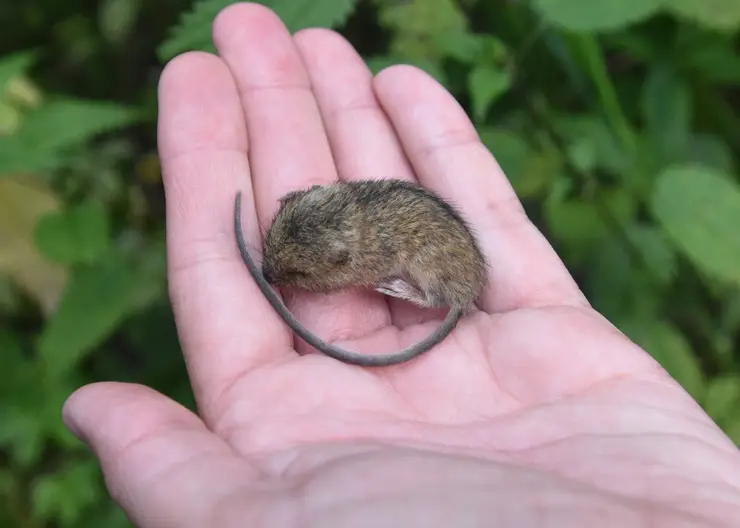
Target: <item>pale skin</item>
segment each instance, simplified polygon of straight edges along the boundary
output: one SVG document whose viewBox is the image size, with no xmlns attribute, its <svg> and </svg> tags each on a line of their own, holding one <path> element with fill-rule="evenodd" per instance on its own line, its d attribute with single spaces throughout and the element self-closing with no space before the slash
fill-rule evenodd
<svg viewBox="0 0 740 528">
<path fill-rule="evenodd" d="M 66 423 L 99 457 L 109 489 L 138 527 L 269 527 L 338 526 L 657 527 L 740 526 L 740 456 L 737 449 L 704 412 L 643 350 L 633 344 L 591 308 L 551 246 L 528 220 L 504 175 L 453 98 L 427 75 L 410 67 L 393 67 L 373 78 L 351 46 L 334 32 L 309 29 L 291 37 L 276 16 L 259 5 L 239 4 L 225 9 L 214 22 L 214 38 L 220 57 L 191 52 L 170 62 L 161 78 L 159 143 L 166 189 L 170 293 L 199 412 L 198 416 L 144 386 L 114 383 L 87 385 L 72 395 L 63 409 Z M 244 224 L 250 244 L 259 248 L 259 234 L 285 192 L 334 180 L 341 178 L 412 177 L 458 204 L 476 229 L 491 264 L 489 284 L 478 306 L 441 345 L 410 363 L 379 369 L 355 367 L 303 349 L 263 298 L 238 255 L 232 228 L 233 197 L 238 188 L 244 190 Z M 290 291 L 286 304 L 310 330 L 340 345 L 367 352 L 393 350 L 417 341 L 439 324 L 439 316 L 374 292 L 349 291 L 327 297 Z"/>
</svg>

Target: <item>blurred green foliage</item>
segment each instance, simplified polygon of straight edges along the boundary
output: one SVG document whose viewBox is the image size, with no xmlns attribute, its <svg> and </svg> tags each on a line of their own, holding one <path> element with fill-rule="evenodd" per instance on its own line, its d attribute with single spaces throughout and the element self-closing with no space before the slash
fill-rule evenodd
<svg viewBox="0 0 740 528">
<path fill-rule="evenodd" d="M 596 308 L 654 355 L 736 441 L 740 442 L 740 194 L 737 165 L 740 148 L 740 54 L 738 48 L 740 5 L 736 0 L 531 0 L 527 2 L 476 0 L 265 0 L 293 31 L 310 26 L 334 27 L 347 36 L 375 71 L 395 62 L 413 63 L 433 75 L 459 99 L 512 182 L 532 218 L 553 243 Z M 139 381 L 193 406 L 167 296 L 162 189 L 156 152 L 156 82 L 165 60 L 190 49 L 211 49 L 211 20 L 231 0 L 105 0 L 101 2 L 30 0 L 0 5 L 0 372 L 0 525 L 23 527 L 130 526 L 124 515 L 110 502 L 93 458 L 60 423 L 60 406 L 75 387 L 96 380 Z"/>
</svg>

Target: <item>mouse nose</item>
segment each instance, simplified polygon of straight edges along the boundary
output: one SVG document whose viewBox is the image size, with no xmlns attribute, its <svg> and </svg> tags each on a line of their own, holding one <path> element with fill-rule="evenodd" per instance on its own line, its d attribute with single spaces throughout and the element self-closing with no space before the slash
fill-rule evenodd
<svg viewBox="0 0 740 528">
<path fill-rule="evenodd" d="M 270 284 L 274 284 L 275 282 L 275 278 L 274 274 L 271 269 L 267 267 L 263 267 L 262 272 L 262 274 L 265 280 Z"/>
</svg>

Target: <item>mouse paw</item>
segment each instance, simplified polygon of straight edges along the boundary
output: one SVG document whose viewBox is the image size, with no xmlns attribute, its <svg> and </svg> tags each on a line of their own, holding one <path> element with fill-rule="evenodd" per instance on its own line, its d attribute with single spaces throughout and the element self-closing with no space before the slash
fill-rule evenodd
<svg viewBox="0 0 740 528">
<path fill-rule="evenodd" d="M 428 301 L 424 295 L 418 289 L 401 279 L 397 278 L 393 278 L 378 284 L 375 290 L 383 294 L 405 300 L 421 306 L 426 306 Z"/>
</svg>

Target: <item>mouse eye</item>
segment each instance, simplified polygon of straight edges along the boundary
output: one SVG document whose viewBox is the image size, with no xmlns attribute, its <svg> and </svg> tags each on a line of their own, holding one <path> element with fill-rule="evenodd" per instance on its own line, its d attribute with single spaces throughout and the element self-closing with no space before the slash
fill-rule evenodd
<svg viewBox="0 0 740 528">
<path fill-rule="evenodd" d="M 289 279 L 291 279 L 304 278 L 308 276 L 308 274 L 304 272 L 296 270 L 287 270 L 284 272 L 284 276 Z"/>
</svg>

